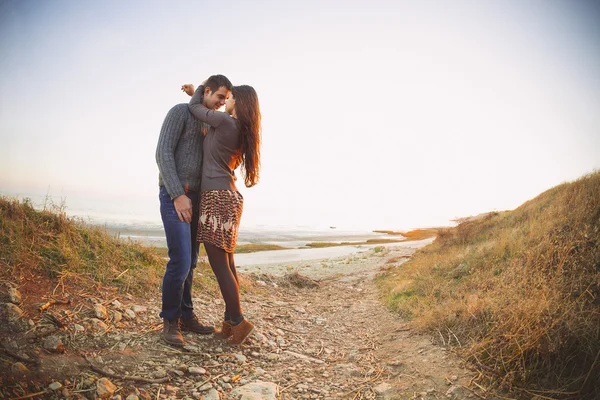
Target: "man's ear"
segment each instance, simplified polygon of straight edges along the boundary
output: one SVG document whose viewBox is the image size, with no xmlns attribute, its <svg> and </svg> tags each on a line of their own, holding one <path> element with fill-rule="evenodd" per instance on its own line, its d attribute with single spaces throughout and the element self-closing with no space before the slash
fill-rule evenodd
<svg viewBox="0 0 600 400">
<path fill-rule="evenodd" d="M 210 88 L 209 87 L 205 87 L 204 91 L 204 95 L 205 97 L 210 95 L 212 92 Z"/>
</svg>

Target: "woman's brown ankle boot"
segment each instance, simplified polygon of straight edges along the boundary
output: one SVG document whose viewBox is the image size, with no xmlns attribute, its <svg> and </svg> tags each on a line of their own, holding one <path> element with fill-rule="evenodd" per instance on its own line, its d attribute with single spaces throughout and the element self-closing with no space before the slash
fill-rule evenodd
<svg viewBox="0 0 600 400">
<path fill-rule="evenodd" d="M 228 342 L 233 345 L 240 345 L 246 341 L 246 340 L 254 330 L 254 324 L 249 321 L 245 319 L 237 325 L 232 325 L 231 330 L 231 336 L 228 338 Z"/>
</svg>

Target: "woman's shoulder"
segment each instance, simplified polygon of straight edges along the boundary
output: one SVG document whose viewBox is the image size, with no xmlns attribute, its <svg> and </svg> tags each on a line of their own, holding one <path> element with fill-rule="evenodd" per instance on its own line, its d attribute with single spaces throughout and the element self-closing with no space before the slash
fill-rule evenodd
<svg viewBox="0 0 600 400">
<path fill-rule="evenodd" d="M 224 112 L 223 113 L 224 115 L 222 119 L 224 124 L 226 124 L 228 130 L 233 130 L 233 129 L 237 130 L 237 128 L 236 119 L 234 118 L 230 115 Z"/>
</svg>

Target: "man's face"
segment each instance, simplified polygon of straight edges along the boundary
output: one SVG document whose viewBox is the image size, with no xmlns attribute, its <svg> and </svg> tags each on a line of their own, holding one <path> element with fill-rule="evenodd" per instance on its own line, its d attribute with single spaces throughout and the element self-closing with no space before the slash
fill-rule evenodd
<svg viewBox="0 0 600 400">
<path fill-rule="evenodd" d="M 213 92 L 209 88 L 205 88 L 204 98 L 203 103 L 204 106 L 211 110 L 215 110 L 223 106 L 230 95 L 231 92 L 223 86 L 222 86 L 217 90 Z"/>
</svg>

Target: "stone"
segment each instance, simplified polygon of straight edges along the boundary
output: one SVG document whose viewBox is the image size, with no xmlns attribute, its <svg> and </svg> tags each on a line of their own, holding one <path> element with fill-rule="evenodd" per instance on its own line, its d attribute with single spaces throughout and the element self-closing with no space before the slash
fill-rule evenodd
<svg viewBox="0 0 600 400">
<path fill-rule="evenodd" d="M 85 331 L 85 329 L 82 325 L 76 324 L 74 324 L 73 327 L 76 332 L 81 332 Z"/>
<path fill-rule="evenodd" d="M 178 388 L 170 385 L 165 385 L 164 390 L 165 390 L 165 394 L 172 396 L 174 396 L 177 394 Z"/>
<path fill-rule="evenodd" d="M 195 375 L 204 375 L 206 374 L 206 370 L 204 368 L 200 367 L 189 367 L 188 370 L 189 373 Z"/>
<path fill-rule="evenodd" d="M 203 394 L 202 396 L 203 400 L 220 400 L 219 392 L 213 388 L 211 388 L 208 392 Z"/>
<path fill-rule="evenodd" d="M 121 308 L 123 307 L 122 303 L 117 300 L 114 300 L 111 304 L 116 308 Z"/>
<path fill-rule="evenodd" d="M 276 400 L 278 397 L 278 384 L 270 382 L 255 381 L 257 382 L 250 383 L 235 389 L 230 393 L 228 398 L 235 400 Z"/>
<path fill-rule="evenodd" d="M 100 378 L 96 383 L 96 392 L 99 398 L 107 398 L 112 397 L 117 388 L 111 381 L 106 378 Z"/>
<path fill-rule="evenodd" d="M 132 309 L 136 314 L 138 313 L 142 313 L 147 312 L 147 307 L 139 305 L 134 305 L 132 308 Z"/>
<path fill-rule="evenodd" d="M 123 316 L 121 312 L 112 310 L 114 311 L 111 311 L 111 315 L 112 317 L 113 323 L 117 324 L 118 323 L 121 321 Z"/>
<path fill-rule="evenodd" d="M 460 385 L 452 385 L 445 393 L 446 397 L 452 399 L 461 399 L 466 398 L 467 394 Z"/>
<path fill-rule="evenodd" d="M 11 303 L 4 303 L 0 305 L 0 320 L 7 319 L 9 323 L 13 323 L 22 318 L 23 312 L 20 308 L 15 305 Z"/>
<path fill-rule="evenodd" d="M 47 387 L 51 390 L 56 391 L 62 388 L 62 384 L 59 382 L 53 382 Z"/>
<path fill-rule="evenodd" d="M 88 318 L 90 319 L 86 320 L 88 326 L 91 331 L 96 332 L 106 332 L 108 328 L 108 327 L 104 322 L 99 319 L 95 318 Z"/>
<path fill-rule="evenodd" d="M 126 397 L 126 400 L 139 400 L 139 397 L 135 394 L 131 394 Z"/>
<path fill-rule="evenodd" d="M 104 320 L 108 319 L 108 314 L 106 309 L 102 304 L 98 303 L 94 305 L 94 316 L 99 319 Z"/>
<path fill-rule="evenodd" d="M 126 309 L 125 312 L 124 316 L 129 319 L 132 320 L 136 318 L 136 316 L 135 312 L 131 309 Z"/>
<path fill-rule="evenodd" d="M 387 364 L 391 366 L 398 367 L 403 366 L 404 364 L 404 362 L 398 358 L 396 358 L 393 360 L 388 362 Z"/>
<path fill-rule="evenodd" d="M 22 298 L 20 292 L 15 288 L 12 288 L 8 289 L 8 299 L 10 303 L 17 304 L 21 304 L 22 300 Z"/>
<path fill-rule="evenodd" d="M 179 364 L 179 366 L 177 366 L 177 369 L 180 371 L 184 372 L 188 372 L 188 366 L 184 364 Z"/>
<path fill-rule="evenodd" d="M 16 341 L 7 340 L 3 340 L 2 342 L 2 346 L 6 349 L 14 352 L 18 352 L 19 351 L 19 347 Z"/>
<path fill-rule="evenodd" d="M 12 372 L 16 374 L 26 374 L 30 371 L 29 370 L 24 364 L 20 362 L 15 362 L 17 363 L 12 364 L 11 369 Z"/>
<path fill-rule="evenodd" d="M 242 354 L 236 353 L 234 355 L 238 363 L 241 363 L 239 364 L 246 362 L 247 358 L 247 357 Z"/>
<path fill-rule="evenodd" d="M 63 353 L 65 350 L 64 346 L 61 339 L 57 336 L 48 336 L 43 343 L 43 348 L 49 351 L 57 353 Z"/>
<path fill-rule="evenodd" d="M 192 353 L 201 352 L 201 348 L 197 347 L 199 346 L 195 346 L 187 344 L 182 347 L 187 351 Z"/>
<path fill-rule="evenodd" d="M 167 376 L 167 371 L 163 368 L 158 368 L 153 374 L 154 378 L 158 378 L 157 379 L 163 378 Z"/>
</svg>

